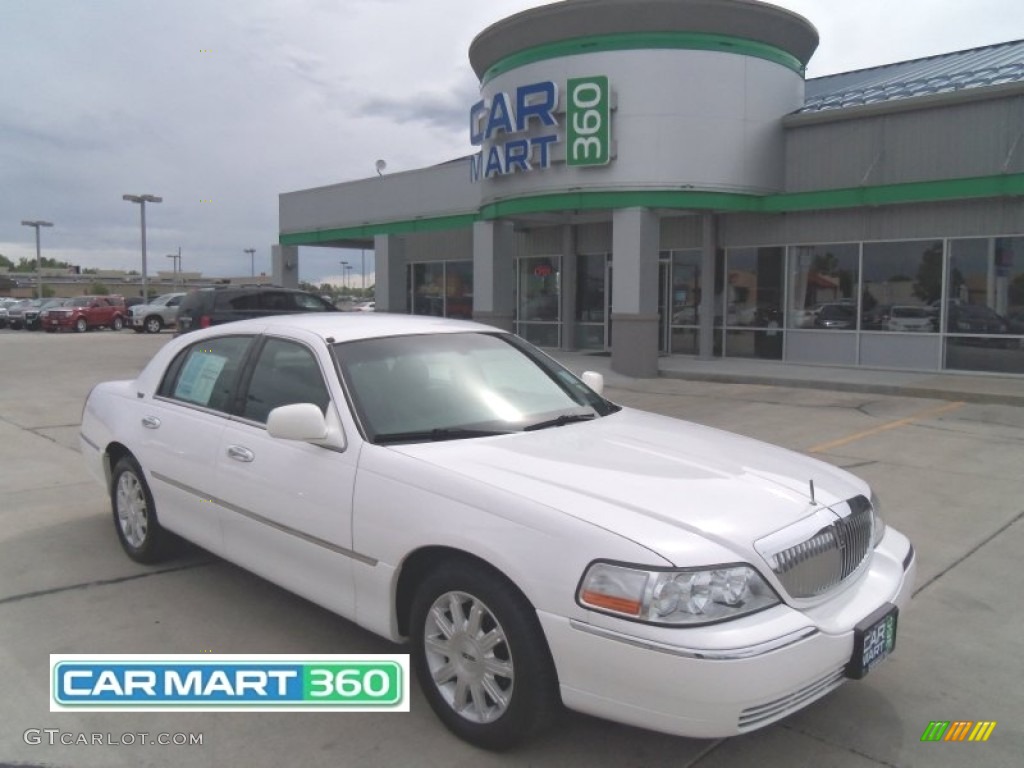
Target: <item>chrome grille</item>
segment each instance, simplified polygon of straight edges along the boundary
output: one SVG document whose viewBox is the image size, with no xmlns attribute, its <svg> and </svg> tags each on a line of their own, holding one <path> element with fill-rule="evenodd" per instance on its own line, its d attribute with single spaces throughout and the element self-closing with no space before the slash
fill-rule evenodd
<svg viewBox="0 0 1024 768">
<path fill-rule="evenodd" d="M 864 496 L 858 496 L 846 502 L 851 512 L 848 516 L 840 516 L 834 521 L 818 530 L 815 534 L 799 543 L 774 553 L 769 561 L 773 570 L 789 594 L 798 598 L 814 597 L 836 586 L 856 571 L 869 552 L 872 538 L 872 511 L 870 502 Z"/>
</svg>

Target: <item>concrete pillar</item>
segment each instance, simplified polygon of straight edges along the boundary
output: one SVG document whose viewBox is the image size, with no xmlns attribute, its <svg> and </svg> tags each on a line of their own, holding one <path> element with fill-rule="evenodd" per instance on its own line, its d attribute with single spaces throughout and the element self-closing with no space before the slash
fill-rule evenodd
<svg viewBox="0 0 1024 768">
<path fill-rule="evenodd" d="M 513 331 L 515 271 L 515 235 L 511 223 L 499 221 L 480 221 L 473 224 L 473 316 L 475 320 L 509 331 Z"/>
<path fill-rule="evenodd" d="M 699 317 L 699 359 L 712 359 L 714 355 L 714 318 L 716 301 L 715 296 L 715 263 L 718 245 L 717 238 L 716 215 L 706 212 L 702 217 L 701 295 L 701 301 L 698 309 Z"/>
<path fill-rule="evenodd" d="M 409 305 L 407 270 L 404 238 L 392 235 L 375 235 L 375 260 L 376 276 L 375 293 L 376 311 L 409 313 Z"/>
<path fill-rule="evenodd" d="M 271 245 L 272 267 L 272 278 L 273 284 L 287 288 L 297 288 L 299 281 L 299 255 L 297 246 Z"/>
<path fill-rule="evenodd" d="M 659 219 L 651 210 L 643 208 L 618 209 L 613 212 L 612 293 L 612 354 L 611 361 L 612 369 L 625 375 L 642 378 L 652 378 L 658 376 L 658 257 L 660 241 Z"/>
<path fill-rule="evenodd" d="M 562 256 L 560 266 L 560 287 L 561 295 L 560 316 L 562 328 L 561 333 L 561 349 L 568 351 L 577 350 L 576 335 L 577 291 L 577 231 L 574 225 L 563 225 L 563 235 Z"/>
</svg>

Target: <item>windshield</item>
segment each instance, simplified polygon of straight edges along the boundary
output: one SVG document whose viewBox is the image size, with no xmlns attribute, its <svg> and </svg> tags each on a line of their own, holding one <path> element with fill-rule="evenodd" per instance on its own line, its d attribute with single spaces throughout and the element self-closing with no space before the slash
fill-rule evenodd
<svg viewBox="0 0 1024 768">
<path fill-rule="evenodd" d="M 570 372 L 510 334 L 448 333 L 378 338 L 334 344 L 335 355 L 368 440 L 385 443 L 457 439 L 550 426 L 554 427 L 610 414 L 619 408 L 595 393 Z"/>
</svg>

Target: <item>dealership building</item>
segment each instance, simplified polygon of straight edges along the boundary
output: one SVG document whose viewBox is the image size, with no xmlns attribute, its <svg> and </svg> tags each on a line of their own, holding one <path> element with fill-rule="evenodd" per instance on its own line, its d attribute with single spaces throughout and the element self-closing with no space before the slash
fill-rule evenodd
<svg viewBox="0 0 1024 768">
<path fill-rule="evenodd" d="M 513 331 L 542 347 L 610 354 L 612 369 L 636 377 L 656 376 L 660 356 L 734 357 L 843 366 L 1024 374 L 1024 40 L 805 80 L 805 69 L 820 39 L 813 24 L 799 15 L 756 0 L 567 0 L 516 14 L 483 30 L 470 45 L 469 60 L 480 82 L 479 100 L 466 106 L 466 132 L 473 154 L 428 167 L 280 195 L 280 244 L 273 249 L 276 282 L 296 282 L 300 246 L 374 250 L 377 310 L 470 318 Z M 316 249 L 302 248 L 303 259 L 318 258 Z"/>
</svg>

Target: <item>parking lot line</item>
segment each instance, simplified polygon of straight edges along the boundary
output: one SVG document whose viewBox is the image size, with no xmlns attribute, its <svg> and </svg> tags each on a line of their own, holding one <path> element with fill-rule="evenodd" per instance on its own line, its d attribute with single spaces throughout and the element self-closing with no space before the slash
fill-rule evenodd
<svg viewBox="0 0 1024 768">
<path fill-rule="evenodd" d="M 848 444 L 886 431 L 898 428 L 919 420 L 935 417 L 962 407 L 965 403 L 961 401 L 957 401 L 934 407 L 904 418 L 896 420 L 831 441 L 819 444 L 807 449 L 807 453 L 823 453 Z"/>
</svg>

